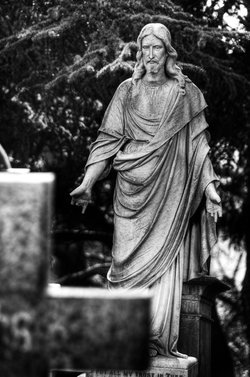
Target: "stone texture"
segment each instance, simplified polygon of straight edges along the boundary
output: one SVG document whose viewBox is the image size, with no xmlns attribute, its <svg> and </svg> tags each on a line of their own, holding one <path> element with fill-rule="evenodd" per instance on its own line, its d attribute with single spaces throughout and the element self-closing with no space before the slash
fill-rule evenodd
<svg viewBox="0 0 250 377">
<path fill-rule="evenodd" d="M 150 369 L 155 374 L 159 377 L 197 377 L 198 375 L 198 363 L 197 359 L 193 357 L 189 357 L 188 359 L 176 358 L 171 359 L 160 356 L 159 357 L 153 358 L 151 362 Z M 140 377 L 145 377 L 143 376 L 137 376 Z"/>
<path fill-rule="evenodd" d="M 39 303 L 43 298 L 47 284 L 48 262 L 50 243 L 50 227 L 52 200 L 52 194 L 54 175 L 46 173 L 32 173 L 24 174 L 0 173 L 0 309 L 0 376 L 7 377 L 48 377 L 48 363 L 44 352 L 45 332 L 40 326 L 38 311 Z"/>
<path fill-rule="evenodd" d="M 22 174 L 0 173 L 0 282 L 0 291 L 9 292 L 23 291 L 32 293 L 36 296 L 42 294 L 47 284 L 49 246 L 50 220 L 51 219 L 53 175 L 49 173 L 34 173 Z"/>
<path fill-rule="evenodd" d="M 88 368 L 137 369 L 143 369 L 147 368 L 148 355 L 149 317 L 150 303 L 149 296 L 130 291 L 128 292 L 120 291 L 110 292 L 103 289 L 61 288 L 48 288 L 48 305 L 44 317 L 48 325 L 48 347 L 51 363 L 51 369 L 80 370 Z"/>
<path fill-rule="evenodd" d="M 44 328 L 40 327 L 36 301 L 28 295 L 27 297 L 13 292 L 9 295 L 2 295 L 0 299 L 1 308 L 0 321 L 0 377 L 47 377 L 49 368 L 47 356 L 44 352 L 45 338 Z"/>
<path fill-rule="evenodd" d="M 162 356 L 158 356 L 151 359 L 149 368 L 143 371 L 129 370 L 128 369 L 123 371 L 119 370 L 99 370 L 85 371 L 85 377 L 198 377 L 198 363 L 196 358 L 190 357 L 188 359 L 174 358 L 167 358 Z M 84 374 L 82 373 L 78 377 Z"/>
<path fill-rule="evenodd" d="M 212 317 L 212 308 L 215 296 L 220 292 L 228 288 L 226 285 L 220 282 L 217 278 L 206 276 L 198 279 L 194 279 L 188 283 L 184 284 L 183 288 L 180 325 L 180 331 L 178 345 L 178 350 L 181 352 L 197 358 L 199 362 L 199 377 L 211 377 L 211 333 L 213 320 Z"/>
<path fill-rule="evenodd" d="M 48 260 L 50 248 L 50 229 L 53 183 L 54 178 L 52 174 L 42 173 L 15 174 L 11 173 L 0 173 L 0 337 L 0 377 L 47 377 L 49 373 L 49 360 L 51 368 L 77 369 L 88 368 L 143 368 L 147 367 L 149 310 L 150 302 L 149 297 L 138 293 L 117 291 L 113 293 L 103 290 L 68 288 L 47 288 L 48 278 Z"/>
</svg>

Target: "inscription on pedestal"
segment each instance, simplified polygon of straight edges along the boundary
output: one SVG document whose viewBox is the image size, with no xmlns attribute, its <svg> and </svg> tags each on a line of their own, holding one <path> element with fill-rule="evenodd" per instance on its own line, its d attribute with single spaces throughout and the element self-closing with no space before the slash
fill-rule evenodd
<svg viewBox="0 0 250 377">
<path fill-rule="evenodd" d="M 184 375 L 182 374 L 159 373 L 149 372 L 144 372 L 124 371 L 114 371 L 110 370 L 112 371 L 104 371 L 88 372 L 86 373 L 86 377 L 93 377 L 91 376 L 100 377 L 98 376 L 107 377 L 176 377 L 176 376 L 180 377 L 184 377 Z"/>
<path fill-rule="evenodd" d="M 130 371 L 109 370 L 103 371 L 99 370 L 101 371 L 96 370 L 96 371 L 87 372 L 83 374 L 81 374 L 81 377 L 85 376 L 86 377 L 186 377 L 184 373 L 175 371 L 174 373 L 164 372 L 150 372 Z"/>
<path fill-rule="evenodd" d="M 92 370 L 86 370 L 81 374 L 77 377 L 198 377 L 198 363 L 196 358 L 190 357 L 188 359 L 172 358 L 168 358 L 161 356 L 159 356 L 151 359 L 150 366 L 148 369 L 140 371 L 136 370 L 98 370 L 100 369 Z"/>
<path fill-rule="evenodd" d="M 181 372 L 176 372 L 172 373 L 164 372 L 159 373 L 155 372 L 141 372 L 129 371 L 111 370 L 101 371 L 95 370 L 97 371 L 88 372 L 81 374 L 81 377 L 85 376 L 86 377 L 185 377 L 185 375 Z"/>
</svg>

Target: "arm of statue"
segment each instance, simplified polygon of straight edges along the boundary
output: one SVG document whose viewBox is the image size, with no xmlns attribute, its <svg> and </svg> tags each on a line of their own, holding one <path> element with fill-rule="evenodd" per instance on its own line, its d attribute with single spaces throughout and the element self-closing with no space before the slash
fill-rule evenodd
<svg viewBox="0 0 250 377">
<path fill-rule="evenodd" d="M 71 204 L 75 205 L 82 206 L 82 213 L 84 213 L 88 204 L 93 201 L 92 200 L 92 189 L 98 178 L 100 178 L 102 174 L 106 168 L 109 163 L 109 159 L 108 159 L 95 163 L 88 166 L 83 180 L 81 184 L 75 189 L 70 193 L 71 199 L 72 197 Z"/>
<path fill-rule="evenodd" d="M 206 200 L 206 209 L 208 213 L 210 213 L 213 218 L 216 223 L 219 216 L 220 218 L 222 215 L 221 199 L 216 190 L 215 184 L 214 180 L 207 185 L 207 186 L 205 190 Z"/>
<path fill-rule="evenodd" d="M 209 214 L 213 217 L 215 222 L 217 222 L 218 218 L 222 216 L 221 199 L 217 192 L 216 188 L 219 183 L 219 178 L 215 175 L 211 161 L 208 156 L 204 163 L 202 177 L 202 185 L 205 189 L 206 203 L 206 209 Z M 190 123 L 191 127 L 192 135 L 192 143 L 194 150 L 202 138 L 205 138 L 205 140 L 209 141 L 209 133 L 207 133 L 207 123 L 205 117 L 204 110 L 198 114 L 198 115 L 194 117 Z"/>
</svg>

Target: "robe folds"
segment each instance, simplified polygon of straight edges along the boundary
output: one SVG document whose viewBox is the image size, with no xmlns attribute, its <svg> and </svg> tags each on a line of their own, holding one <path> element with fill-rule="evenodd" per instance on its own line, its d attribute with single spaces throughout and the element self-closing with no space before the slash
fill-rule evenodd
<svg viewBox="0 0 250 377">
<path fill-rule="evenodd" d="M 206 186 L 213 181 L 218 181 L 208 156 L 209 149 L 204 110 L 207 105 L 201 92 L 190 80 L 186 79 L 186 95 L 181 94 L 177 80 L 169 79 L 166 85 L 160 88 L 162 102 L 158 113 L 153 113 L 145 107 L 138 105 L 138 95 L 143 92 L 140 98 L 149 95 L 141 79 L 135 85 L 129 78 L 119 86 L 105 114 L 97 139 L 92 145 L 87 166 L 103 160 L 109 160 L 117 172 L 116 185 L 114 195 L 114 229 L 111 266 L 107 276 L 110 288 L 124 288 L 149 289 L 153 295 L 151 330 L 151 347 L 164 356 L 177 355 L 177 348 L 182 286 L 182 282 L 208 273 L 209 252 L 216 239 L 214 219 L 205 211 L 204 194 Z M 156 99 L 150 91 L 148 104 Z M 102 176 L 108 174 L 108 167 Z"/>
<path fill-rule="evenodd" d="M 205 188 L 210 182 L 218 179 L 213 171 L 208 155 L 209 149 L 206 130 L 208 126 L 203 112 L 207 105 L 201 92 L 190 80 L 186 80 L 186 95 L 181 94 L 176 80 L 171 81 L 163 113 L 160 118 L 145 118 L 133 105 L 133 98 L 139 88 L 128 79 L 119 86 L 105 114 L 97 140 L 93 143 L 87 165 L 113 157 L 113 167 L 118 172 L 114 197 L 114 231 L 112 255 L 113 259 L 108 278 L 112 286 L 128 288 L 139 287 L 148 287 L 166 272 L 176 258 L 181 245 L 185 240 L 186 250 L 184 257 L 184 280 L 188 280 L 206 272 L 210 248 L 216 239 L 214 222 L 201 206 Z"/>
</svg>

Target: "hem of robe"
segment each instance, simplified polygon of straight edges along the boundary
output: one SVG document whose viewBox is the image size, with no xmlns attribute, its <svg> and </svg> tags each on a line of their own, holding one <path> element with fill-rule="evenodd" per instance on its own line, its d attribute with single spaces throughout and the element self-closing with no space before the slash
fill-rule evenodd
<svg viewBox="0 0 250 377">
<path fill-rule="evenodd" d="M 151 310 L 151 317 L 150 324 L 151 332 L 149 342 L 149 347 L 155 350 L 160 355 L 167 357 L 179 357 L 183 354 L 178 353 L 177 344 L 179 335 L 180 315 L 181 301 L 182 297 L 184 254 L 185 251 L 183 242 L 179 249 L 179 251 L 168 270 L 149 287 L 140 289 L 142 292 L 147 291 L 152 295 Z M 115 289 L 112 285 L 108 285 L 108 289 L 112 290 Z"/>
<path fill-rule="evenodd" d="M 184 258 L 184 242 L 183 242 L 175 259 L 168 270 L 151 286 L 149 288 L 149 292 L 152 293 L 151 316 L 151 333 L 149 342 L 149 346 L 157 351 L 158 354 L 168 357 L 177 357 L 178 353 L 177 348 L 177 344 L 179 335 L 180 317 L 181 304 L 182 294 Z"/>
</svg>

